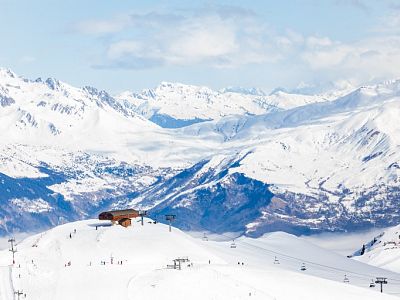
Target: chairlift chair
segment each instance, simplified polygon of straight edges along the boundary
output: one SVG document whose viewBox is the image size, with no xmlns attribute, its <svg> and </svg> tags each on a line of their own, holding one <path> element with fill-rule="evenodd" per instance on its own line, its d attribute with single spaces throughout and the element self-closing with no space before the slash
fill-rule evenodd
<svg viewBox="0 0 400 300">
<path fill-rule="evenodd" d="M 303 271 L 307 270 L 306 269 L 306 267 L 304 263 L 301 265 L 301 266 L 300 270 Z"/>
<path fill-rule="evenodd" d="M 236 248 L 236 244 L 235 244 L 234 240 L 233 240 L 230 246 L 230 248 Z"/>
<path fill-rule="evenodd" d="M 343 282 L 345 283 L 349 283 L 350 282 L 347 276 L 345 275 L 344 274 L 344 278 Z"/>
<path fill-rule="evenodd" d="M 274 264 L 280 264 L 280 263 L 276 256 L 275 256 L 274 260 Z"/>
<path fill-rule="evenodd" d="M 373 279 L 372 280 L 369 286 L 371 288 L 375 287 L 375 283 Z"/>
</svg>

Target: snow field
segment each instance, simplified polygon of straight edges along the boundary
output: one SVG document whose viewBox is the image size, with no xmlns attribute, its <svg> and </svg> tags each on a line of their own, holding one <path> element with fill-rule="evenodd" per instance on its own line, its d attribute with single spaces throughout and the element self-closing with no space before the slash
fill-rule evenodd
<svg viewBox="0 0 400 300">
<path fill-rule="evenodd" d="M 400 273 L 400 225 L 398 225 L 387 229 L 381 233 L 376 235 L 376 242 L 370 241 L 365 241 L 366 250 L 364 254 L 360 256 L 358 252 L 354 258 L 355 260 L 392 271 Z"/>
<path fill-rule="evenodd" d="M 241 238 L 235 241 L 237 248 L 230 248 L 231 241 L 217 241 L 196 239 L 175 228 L 168 232 L 168 226 L 163 224 L 150 224 L 146 218 L 143 228 L 135 219 L 132 227 L 110 226 L 108 222 L 101 222 L 97 220 L 80 221 L 59 226 L 46 232 L 29 237 L 17 244 L 16 263 L 12 268 L 12 286 L 10 283 L 8 267 L 12 254 L 7 250 L 0 252 L 0 282 L 2 299 L 6 299 L 12 290 L 23 290 L 28 299 L 52 300 L 57 299 L 108 299 L 112 298 L 139 299 L 217 299 L 345 299 L 391 299 L 390 295 L 380 294 L 373 290 L 365 288 L 366 278 L 358 278 L 349 273 L 350 284 L 342 283 L 342 272 L 330 270 L 323 266 L 328 264 L 362 274 L 378 274 L 400 280 L 400 275 L 345 258 L 308 243 L 291 235 L 280 233 L 270 234 L 258 239 Z M 172 264 L 172 260 L 181 257 L 188 257 L 191 262 L 183 263 L 182 270 L 166 269 L 167 265 Z M 299 271 L 301 262 L 286 256 L 290 254 L 307 262 L 307 271 Z M 386 287 L 388 292 L 399 292 L 393 284 Z M 272 263 L 276 254 L 279 259 L 280 265 Z M 322 266 L 311 265 L 308 261 Z"/>
</svg>

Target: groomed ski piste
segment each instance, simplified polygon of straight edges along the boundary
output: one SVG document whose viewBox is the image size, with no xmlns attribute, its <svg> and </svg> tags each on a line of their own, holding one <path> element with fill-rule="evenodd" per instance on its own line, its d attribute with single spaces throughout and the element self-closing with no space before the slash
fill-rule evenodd
<svg viewBox="0 0 400 300">
<path fill-rule="evenodd" d="M 288 300 L 299 299 L 396 299 L 400 292 L 400 274 L 369 265 L 328 251 L 295 236 L 280 232 L 267 234 L 257 239 L 242 237 L 233 241 L 223 236 L 208 235 L 195 237 L 173 227 L 170 233 L 167 225 L 159 223 L 155 224 L 146 218 L 143 226 L 134 219 L 133 226 L 126 228 L 103 221 L 88 220 L 64 224 L 16 243 L 15 264 L 12 264 L 12 253 L 7 249 L 0 252 L 0 299 L 18 299 L 18 291 L 20 299 L 54 300 L 73 299 L 175 299 L 264 299 Z M 376 277 L 386 277 L 388 282 L 382 295 L 379 291 L 379 285 L 370 289 L 369 284 Z M 174 259 L 182 259 L 181 270 L 172 268 Z"/>
</svg>

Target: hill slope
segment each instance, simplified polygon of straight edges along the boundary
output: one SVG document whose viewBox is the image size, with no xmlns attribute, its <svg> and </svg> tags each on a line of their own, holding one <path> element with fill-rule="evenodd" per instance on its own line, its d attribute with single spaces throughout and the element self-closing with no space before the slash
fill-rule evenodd
<svg viewBox="0 0 400 300">
<path fill-rule="evenodd" d="M 400 226 L 395 226 L 384 231 L 380 234 L 376 236 L 370 241 L 366 243 L 357 251 L 353 255 L 354 259 L 371 265 L 390 270 L 394 272 L 400 272 Z"/>
<path fill-rule="evenodd" d="M 347 259 L 302 241 L 293 236 L 280 233 L 268 235 L 259 240 L 242 238 L 236 242 L 236 248 L 230 248 L 230 242 L 195 239 L 174 228 L 169 233 L 167 225 L 160 224 L 149 224 L 147 218 L 144 227 L 135 222 L 133 227 L 110 226 L 106 223 L 95 220 L 90 220 L 66 224 L 26 239 L 17 245 L 16 266 L 8 267 L 11 258 L 9 250 L 0 252 L 0 280 L 2 289 L 1 298 L 12 294 L 14 290 L 24 291 L 29 299 L 90 299 L 118 298 L 137 299 L 145 297 L 149 299 L 224 299 L 320 299 L 392 299 L 391 297 L 368 288 L 370 277 L 379 274 L 389 277 L 394 282 L 400 282 L 400 277 L 396 274 Z M 187 257 L 190 261 L 185 263 L 180 271 L 166 268 L 177 257 Z M 398 285 L 389 284 L 385 290 L 390 293 L 398 292 Z M 346 268 L 350 283 L 342 283 L 344 272 L 341 268 Z M 299 271 L 303 259 L 308 267 L 306 271 Z M 292 253 L 296 248 L 295 259 L 283 256 Z M 278 256 L 281 264 L 273 264 L 274 256 Z M 336 270 L 321 265 L 334 266 Z M 312 258 L 316 264 L 307 261 Z M 245 263 L 237 265 L 237 261 Z"/>
</svg>

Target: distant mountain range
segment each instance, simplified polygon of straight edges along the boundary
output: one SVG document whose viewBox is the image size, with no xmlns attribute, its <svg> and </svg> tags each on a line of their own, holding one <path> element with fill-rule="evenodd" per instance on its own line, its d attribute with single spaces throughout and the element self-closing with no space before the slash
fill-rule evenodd
<svg viewBox="0 0 400 300">
<path fill-rule="evenodd" d="M 269 95 L 257 89 L 231 88 L 214 91 L 208 88 L 174 83 L 161 83 L 158 87 L 138 93 L 125 92 L 115 96 L 92 87 L 76 88 L 52 78 L 31 80 L 20 77 L 6 69 L 0 69 L 0 230 L 2 235 L 18 231 L 35 231 L 68 221 L 95 216 L 102 209 L 131 206 L 150 210 L 151 215 L 161 220 L 164 213 L 177 213 L 176 225 L 186 229 L 215 231 L 219 232 L 234 231 L 256 236 L 277 229 L 295 233 L 310 233 L 324 231 L 349 231 L 376 226 L 397 225 L 400 221 L 399 192 L 400 154 L 400 81 L 392 81 L 347 91 L 336 91 L 315 95 L 293 94 L 278 90 Z"/>
</svg>

